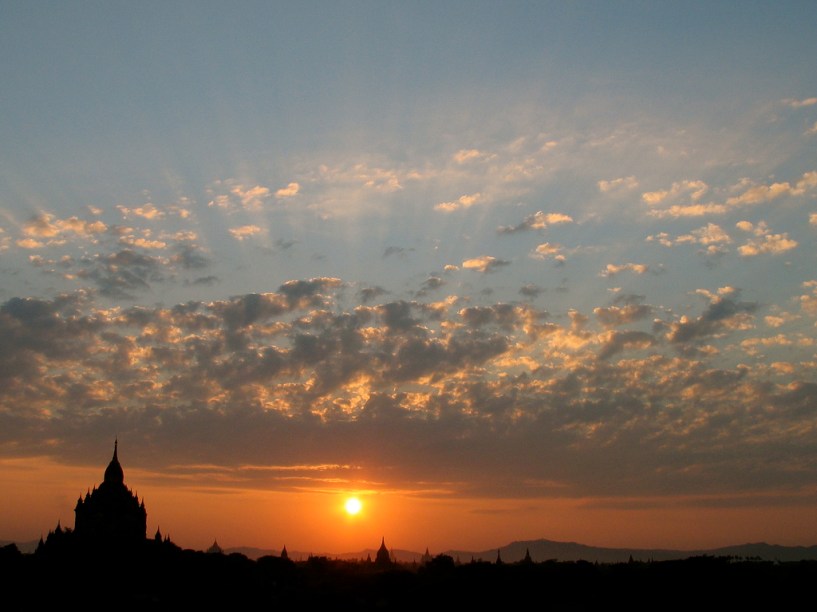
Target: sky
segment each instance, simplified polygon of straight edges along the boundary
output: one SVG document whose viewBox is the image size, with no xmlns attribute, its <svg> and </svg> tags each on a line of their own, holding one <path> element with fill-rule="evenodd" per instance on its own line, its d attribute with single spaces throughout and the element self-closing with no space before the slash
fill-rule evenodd
<svg viewBox="0 0 817 612">
<path fill-rule="evenodd" d="M 60 2 L 0 1 L 0 511 L 0 539 L 27 541 L 72 523 L 76 498 L 100 482 L 117 437 L 126 483 L 146 501 L 149 536 L 158 528 L 184 547 L 247 546 L 341 553 L 380 545 L 413 550 L 486 549 L 517 540 L 544 538 L 604 546 L 699 548 L 759 541 L 791 545 L 817 544 L 817 40 L 814 2 L 190 2 Z M 363 504 L 355 517 L 342 512 L 350 494 Z"/>
</svg>

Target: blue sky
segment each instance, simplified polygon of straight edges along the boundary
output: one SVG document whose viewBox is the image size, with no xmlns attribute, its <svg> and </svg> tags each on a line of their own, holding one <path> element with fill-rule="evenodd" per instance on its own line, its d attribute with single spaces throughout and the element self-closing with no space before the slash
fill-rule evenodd
<svg viewBox="0 0 817 612">
<path fill-rule="evenodd" d="M 284 464 L 306 489 L 341 487 L 441 498 L 606 500 L 612 506 L 674 503 L 675 495 L 691 496 L 690 509 L 720 504 L 752 510 L 814 508 L 816 378 L 817 82 L 813 2 L 581 2 L 95 3 L 5 2 L 0 9 L 0 304 L 0 452 L 9 462 L 27 456 L 64 465 L 93 465 L 117 432 L 133 449 L 133 461 L 159 482 L 169 466 L 185 465 L 207 485 L 286 491 L 292 480 L 269 476 Z M 796 523 L 780 529 L 778 539 L 812 544 L 815 527 Z M 332 466 L 332 480 L 316 478 L 314 466 Z"/>
</svg>

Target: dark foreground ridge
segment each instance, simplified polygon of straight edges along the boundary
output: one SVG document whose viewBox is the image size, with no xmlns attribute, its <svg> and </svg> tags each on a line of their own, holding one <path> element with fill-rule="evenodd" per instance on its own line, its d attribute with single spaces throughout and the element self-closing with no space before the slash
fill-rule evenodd
<svg viewBox="0 0 817 612">
<path fill-rule="evenodd" d="M 719 557 L 692 557 L 685 560 L 604 564 L 586 562 L 526 561 L 512 563 L 476 561 L 457 564 L 451 556 L 439 555 L 424 563 L 404 564 L 333 560 L 317 556 L 298 563 L 284 557 L 264 556 L 255 561 L 238 553 L 227 554 L 184 550 L 168 541 L 145 540 L 141 545 L 124 550 L 82 545 L 64 533 L 61 545 L 53 545 L 32 554 L 21 554 L 13 544 L 0 549 L 0 573 L 3 577 L 5 601 L 20 604 L 61 605 L 76 598 L 87 609 L 141 605 L 156 609 L 226 606 L 235 609 L 408 610 L 433 609 L 509 609 L 509 605 L 544 610 L 599 610 L 619 603 L 631 610 L 714 608 L 734 609 L 784 608 L 809 599 L 817 579 L 817 561 L 779 563 Z"/>
</svg>

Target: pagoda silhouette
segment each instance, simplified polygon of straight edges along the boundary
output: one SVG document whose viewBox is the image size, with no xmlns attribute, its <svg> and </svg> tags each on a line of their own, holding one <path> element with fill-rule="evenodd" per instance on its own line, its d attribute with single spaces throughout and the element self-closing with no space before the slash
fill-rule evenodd
<svg viewBox="0 0 817 612">
<path fill-rule="evenodd" d="M 113 456 L 104 473 L 103 483 L 86 493 L 85 497 L 80 496 L 75 507 L 75 522 L 74 533 L 77 538 L 88 543 L 119 545 L 136 544 L 142 542 L 146 539 L 147 514 L 144 502 L 124 484 L 124 473 L 118 458 L 118 440 L 115 440 Z"/>
</svg>

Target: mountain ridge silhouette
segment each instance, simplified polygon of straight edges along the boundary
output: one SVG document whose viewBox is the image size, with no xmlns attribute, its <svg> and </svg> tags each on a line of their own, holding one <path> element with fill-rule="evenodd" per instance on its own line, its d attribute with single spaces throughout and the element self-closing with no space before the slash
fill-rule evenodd
<svg viewBox="0 0 817 612">
<path fill-rule="evenodd" d="M 561 542 L 542 538 L 533 540 L 512 541 L 506 545 L 484 550 L 449 549 L 441 551 L 430 551 L 432 557 L 443 554 L 463 563 L 473 561 L 495 562 L 498 556 L 505 562 L 513 563 L 523 560 L 528 551 L 534 562 L 555 561 L 585 561 L 603 563 L 614 563 L 627 562 L 631 558 L 635 561 L 667 561 L 699 556 L 730 557 L 771 561 L 790 562 L 808 560 L 817 560 L 817 545 L 807 546 L 789 546 L 757 542 L 706 549 L 618 548 L 587 545 L 576 542 Z M 366 548 L 360 551 L 339 553 L 288 550 L 289 557 L 295 561 L 305 560 L 311 556 L 345 560 L 364 560 L 368 557 L 375 558 L 377 548 Z M 223 548 L 224 554 L 238 553 L 255 560 L 264 556 L 279 556 L 282 550 L 245 546 Z M 396 561 L 404 563 L 420 562 L 424 552 L 401 549 L 389 549 Z M 14 543 L 22 553 L 33 553 L 39 541 L 16 542 L 9 540 L 0 540 L 0 547 Z"/>
<path fill-rule="evenodd" d="M 655 548 L 618 548 L 593 546 L 574 542 L 563 542 L 544 539 L 537 539 L 512 542 L 500 547 L 476 551 L 461 549 L 449 549 L 441 551 L 429 551 L 432 557 L 443 554 L 461 562 L 480 561 L 495 562 L 498 556 L 505 562 L 513 563 L 523 560 L 528 551 L 534 562 L 555 561 L 584 561 L 604 563 L 616 563 L 630 561 L 668 561 L 700 556 L 729 557 L 786 562 L 808 560 L 817 560 L 817 546 L 790 546 L 771 544 L 764 542 L 747 543 L 716 548 L 687 550 Z M 376 548 L 367 548 L 360 551 L 340 553 L 316 552 L 304 552 L 287 548 L 289 557 L 294 560 L 304 560 L 311 556 L 324 556 L 328 558 L 349 560 L 375 558 Z M 225 554 L 237 552 L 254 559 L 267 555 L 279 555 L 281 550 L 250 547 L 233 547 L 224 549 Z M 420 562 L 423 552 L 400 549 L 390 549 L 394 558 L 401 563 Z"/>
</svg>

